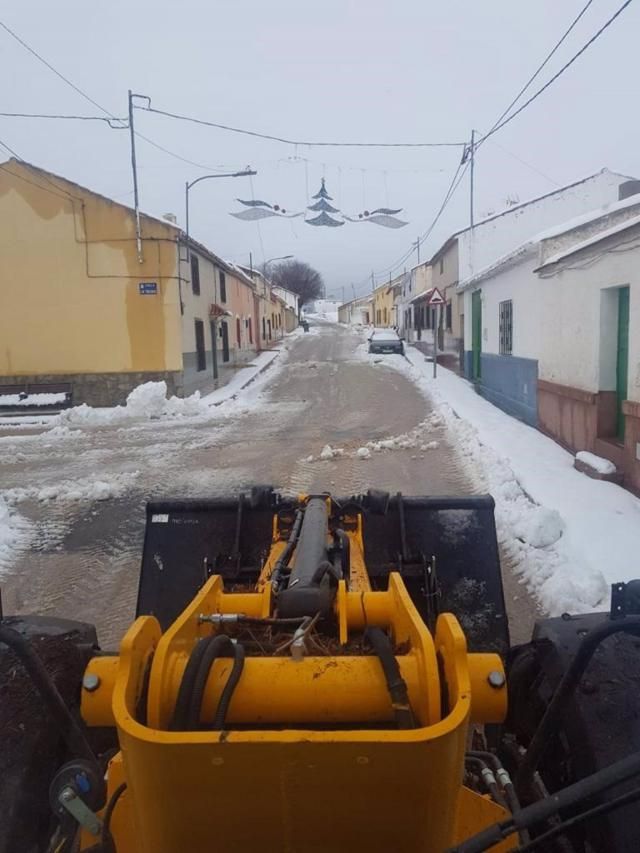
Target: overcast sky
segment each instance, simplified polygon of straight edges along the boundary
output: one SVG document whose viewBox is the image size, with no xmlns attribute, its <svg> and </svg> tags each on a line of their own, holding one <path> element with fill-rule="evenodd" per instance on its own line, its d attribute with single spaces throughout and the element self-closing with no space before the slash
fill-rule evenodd
<svg viewBox="0 0 640 853">
<path fill-rule="evenodd" d="M 0 19 L 95 100 L 116 115 L 126 115 L 128 89 L 150 96 L 154 107 L 295 139 L 371 142 L 461 141 L 489 128 L 583 6 L 586 0 L 351 0 L 219 0 L 215 2 L 136 0 L 29 2 L 4 6 Z M 293 254 L 321 270 L 329 294 L 364 292 L 373 269 L 381 276 L 431 224 L 460 158 L 460 149 L 367 149 L 294 147 L 136 112 L 136 130 L 176 153 L 214 170 L 253 166 L 257 177 L 202 182 L 192 192 L 191 229 L 194 236 L 231 261 L 257 264 L 275 256 Z M 640 2 L 632 4 L 576 64 L 526 111 L 481 148 L 476 160 L 476 217 L 503 208 L 507 198 L 526 200 L 604 168 L 640 176 L 637 52 Z M 133 203 L 128 133 L 99 124 L 0 118 L 0 138 L 25 159 L 129 205 Z M 101 114 L 1 29 L 2 111 Z M 350 223 L 335 229 L 311 227 L 299 219 L 241 223 L 228 213 L 242 208 L 234 199 L 258 197 L 296 212 L 304 210 L 324 174 L 335 205 L 350 215 L 380 206 L 401 207 L 408 226 L 398 230 Z M 157 215 L 173 211 L 184 225 L 184 182 L 206 173 L 137 140 L 142 209 Z M 622 0 L 596 0 L 538 81 L 542 83 L 573 54 L 621 4 Z M 469 186 L 467 177 L 421 252 L 422 261 L 453 231 L 469 224 Z"/>
</svg>

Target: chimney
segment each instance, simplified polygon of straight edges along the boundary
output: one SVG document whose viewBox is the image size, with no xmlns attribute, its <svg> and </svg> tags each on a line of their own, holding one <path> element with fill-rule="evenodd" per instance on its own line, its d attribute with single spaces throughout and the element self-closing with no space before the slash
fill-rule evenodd
<svg viewBox="0 0 640 853">
<path fill-rule="evenodd" d="M 165 213 L 162 218 L 167 221 L 173 224 L 177 224 L 177 218 L 176 214 L 172 213 L 168 212 L 170 213 Z"/>
<path fill-rule="evenodd" d="M 621 201 L 634 195 L 640 193 L 640 180 L 635 179 L 629 180 L 620 184 L 618 188 L 619 192 L 619 200 Z"/>
</svg>

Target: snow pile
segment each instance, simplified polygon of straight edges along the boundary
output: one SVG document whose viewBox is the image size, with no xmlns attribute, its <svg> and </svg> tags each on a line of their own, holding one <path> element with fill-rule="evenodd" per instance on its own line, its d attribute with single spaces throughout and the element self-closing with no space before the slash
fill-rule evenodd
<svg viewBox="0 0 640 853">
<path fill-rule="evenodd" d="M 105 478 L 86 480 L 68 480 L 48 485 L 42 485 L 38 487 L 18 488 L 9 489 L 4 492 L 5 498 L 11 503 L 17 503 L 28 500 L 37 500 L 41 502 L 57 501 L 82 502 L 101 501 L 122 496 L 131 489 L 139 475 L 139 471 L 117 473 Z"/>
<path fill-rule="evenodd" d="M 496 502 L 496 523 L 504 562 L 524 580 L 546 611 L 553 615 L 565 612 L 582 612 L 609 607 L 610 583 L 632 580 L 639 573 L 632 556 L 640 552 L 640 501 L 627 491 L 609 482 L 586 478 L 573 468 L 574 457 L 549 438 L 534 429 L 512 418 L 479 396 L 470 384 L 444 368 L 439 369 L 437 380 L 432 380 L 430 367 L 419 352 L 410 347 L 406 351 L 409 361 L 394 358 L 393 366 L 413 380 L 427 398 L 436 404 L 447 425 L 453 445 L 478 488 L 490 491 Z"/>
<path fill-rule="evenodd" d="M 327 461 L 337 457 L 340 457 L 344 455 L 344 449 L 334 448 L 327 444 L 323 448 L 319 456 L 320 460 Z"/>
<path fill-rule="evenodd" d="M 356 452 L 357 458 L 365 460 L 371 458 L 371 450 L 365 446 L 361 446 Z"/>
<path fill-rule="evenodd" d="M 186 398 L 167 397 L 167 386 L 165 381 L 143 383 L 131 391 L 127 398 L 125 406 L 118 406 L 111 408 L 94 408 L 84 404 L 62 412 L 58 417 L 58 424 L 77 427 L 94 426 L 109 426 L 122 424 L 134 420 L 148 420 L 169 417 L 188 417 L 211 416 L 210 406 L 202 400 L 198 391 Z"/>
<path fill-rule="evenodd" d="M 29 523 L 10 508 L 4 499 L 0 496 L 0 568 L 10 565 L 11 560 L 16 550 L 26 545 L 29 534 Z"/>
<path fill-rule="evenodd" d="M 564 530 L 564 523 L 557 510 L 535 506 L 522 516 L 513 524 L 513 530 L 517 538 L 535 548 L 542 548 L 552 545 L 560 539 Z"/>
<path fill-rule="evenodd" d="M 609 460 L 587 451 L 579 451 L 576 455 L 577 460 L 587 465 L 594 470 L 601 474 L 606 475 L 614 474 L 617 470 L 615 464 Z"/>
</svg>

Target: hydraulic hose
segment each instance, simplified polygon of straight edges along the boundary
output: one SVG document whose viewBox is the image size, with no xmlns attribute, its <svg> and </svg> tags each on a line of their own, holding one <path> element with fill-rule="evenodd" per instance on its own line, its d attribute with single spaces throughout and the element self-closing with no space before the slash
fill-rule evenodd
<svg viewBox="0 0 640 853">
<path fill-rule="evenodd" d="M 553 734 L 557 732 L 560 720 L 573 693 L 600 643 L 615 633 L 624 632 L 640 636 L 640 618 L 636 618 L 606 622 L 594 629 L 584 637 L 574 657 L 561 680 L 531 740 L 517 774 L 515 784 L 518 791 L 522 794 L 530 785 L 535 771 L 543 755 L 553 738 Z"/>
<path fill-rule="evenodd" d="M 303 509 L 298 509 L 296 512 L 290 535 L 286 545 L 280 557 L 276 562 L 271 577 L 271 581 L 273 592 L 277 594 L 280 586 L 281 578 L 282 573 L 286 570 L 287 566 L 298 540 L 304 516 Z"/>
<path fill-rule="evenodd" d="M 234 647 L 234 663 L 230 674 L 221 695 L 215 715 L 212 728 L 216 731 L 222 730 L 230 702 L 243 670 L 245 656 L 244 647 L 237 642 Z"/>
<path fill-rule="evenodd" d="M 244 650 L 242 646 L 234 642 L 226 635 L 217 635 L 210 638 L 201 659 L 194 682 L 189 704 L 186 721 L 188 730 L 194 730 L 198 728 L 200 721 L 204 691 L 211 669 L 216 659 L 220 657 L 232 657 L 234 661 L 231 673 L 221 696 L 216 718 L 228 687 L 231 683 L 231 691 L 226 701 L 227 706 L 241 674 L 244 663 Z M 222 722 L 227 714 L 225 709 Z"/>
<path fill-rule="evenodd" d="M 198 641 L 191 653 L 181 681 L 175 706 L 171 729 L 175 731 L 182 731 L 186 730 L 189 706 L 200 664 L 204 653 L 209 643 L 214 637 L 207 637 Z"/>
<path fill-rule="evenodd" d="M 68 708 L 40 658 L 28 640 L 15 630 L 5 625 L 0 625 L 0 641 L 8 646 L 22 664 L 59 729 L 71 753 L 76 757 L 82 757 L 97 768 L 98 778 L 102 778 L 103 772 L 82 730 Z"/>
<path fill-rule="evenodd" d="M 402 729 L 415 728 L 415 723 L 409 700 L 406 683 L 402 677 L 393 650 L 391 643 L 385 632 L 380 627 L 370 627 L 365 630 L 364 638 L 369 641 L 382 666 L 394 713 L 398 728 Z"/>
<path fill-rule="evenodd" d="M 448 850 L 447 853 L 482 853 L 500 842 L 516 831 L 529 828 L 551 817 L 562 810 L 578 805 L 584 801 L 640 774 L 640 752 L 636 752 L 617 762 L 556 792 L 544 799 L 524 808 L 504 821 L 496 823 Z"/>
</svg>

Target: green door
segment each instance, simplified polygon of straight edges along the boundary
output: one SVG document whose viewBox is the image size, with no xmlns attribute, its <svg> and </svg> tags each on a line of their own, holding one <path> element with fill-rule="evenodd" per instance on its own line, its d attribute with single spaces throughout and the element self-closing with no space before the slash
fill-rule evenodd
<svg viewBox="0 0 640 853">
<path fill-rule="evenodd" d="M 624 440 L 624 431 L 625 419 L 622 410 L 622 402 L 627 399 L 628 371 L 629 331 L 629 304 L 630 294 L 629 287 L 623 287 L 618 290 L 618 329 L 616 373 L 617 379 L 616 385 L 617 397 L 617 435 L 620 440 Z"/>
<path fill-rule="evenodd" d="M 472 292 L 472 375 L 473 379 L 480 379 L 481 375 L 481 353 L 482 319 L 481 290 Z"/>
</svg>

